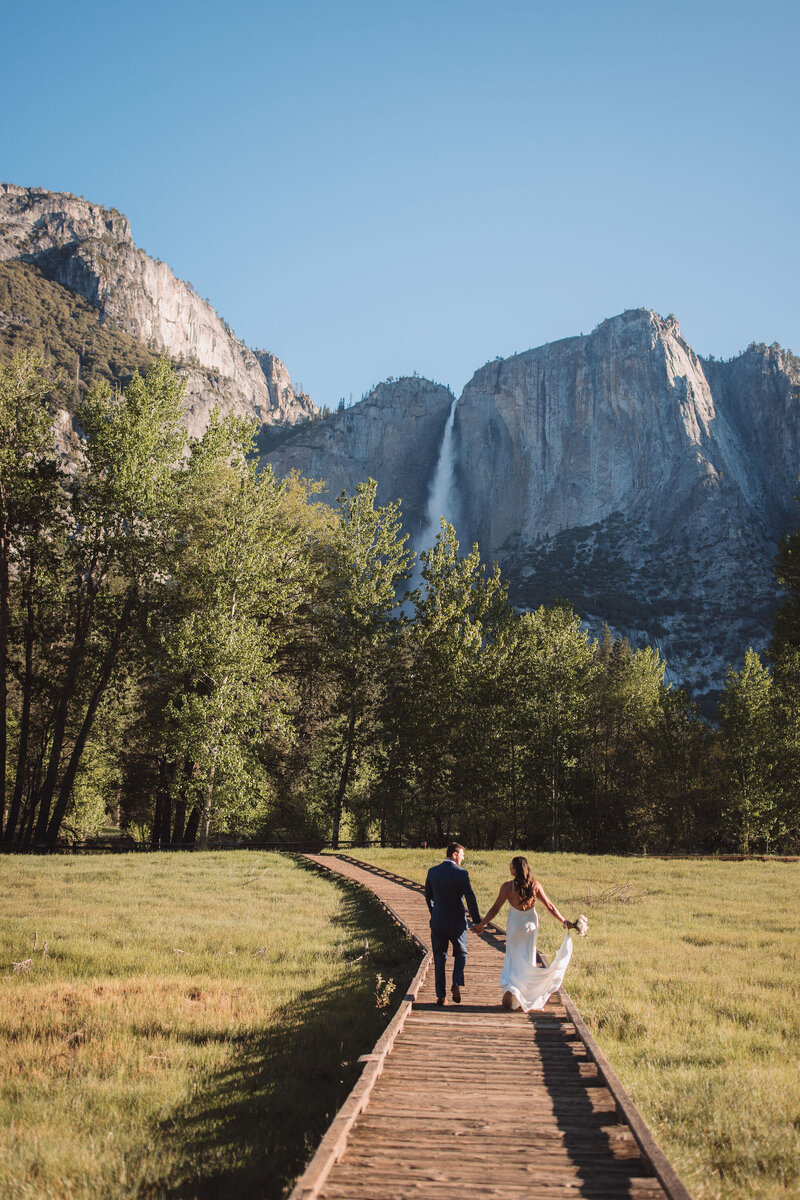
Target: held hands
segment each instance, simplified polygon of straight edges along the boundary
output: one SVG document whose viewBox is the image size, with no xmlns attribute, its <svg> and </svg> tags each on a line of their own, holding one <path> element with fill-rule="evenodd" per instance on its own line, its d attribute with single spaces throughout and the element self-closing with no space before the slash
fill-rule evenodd
<svg viewBox="0 0 800 1200">
<path fill-rule="evenodd" d="M 486 920 L 477 923 L 473 923 L 471 927 L 472 931 L 478 935 L 482 935 L 485 929 L 486 925 Z"/>
</svg>

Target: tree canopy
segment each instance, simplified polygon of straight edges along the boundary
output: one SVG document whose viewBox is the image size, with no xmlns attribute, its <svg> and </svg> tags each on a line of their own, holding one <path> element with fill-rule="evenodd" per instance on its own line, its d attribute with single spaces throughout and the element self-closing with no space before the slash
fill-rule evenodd
<svg viewBox="0 0 800 1200">
<path fill-rule="evenodd" d="M 702 719 L 686 693 L 665 684 L 665 663 L 651 646 L 634 647 L 608 630 L 596 642 L 565 600 L 522 614 L 510 608 L 500 571 L 483 565 L 477 545 L 464 551 L 445 520 L 415 574 L 398 501 L 379 507 L 375 480 L 364 480 L 333 509 L 318 502 L 319 483 L 258 469 L 252 428 L 215 415 L 202 438 L 189 439 L 184 431 L 182 384 L 164 359 L 116 389 L 101 381 L 86 394 L 76 414 L 78 459 L 62 463 L 53 440 L 51 384 L 30 352 L 0 366 L 0 770 L 2 774 L 2 843 L 6 849 L 46 848 L 112 827 L 153 848 L 208 844 L 215 840 L 377 840 L 398 844 L 444 843 L 455 837 L 475 845 L 604 851 L 797 849 L 800 837 L 797 797 L 800 774 L 800 589 L 796 534 L 785 540 L 778 563 L 784 598 L 767 664 L 750 648 L 728 677 L 717 727 Z"/>
</svg>

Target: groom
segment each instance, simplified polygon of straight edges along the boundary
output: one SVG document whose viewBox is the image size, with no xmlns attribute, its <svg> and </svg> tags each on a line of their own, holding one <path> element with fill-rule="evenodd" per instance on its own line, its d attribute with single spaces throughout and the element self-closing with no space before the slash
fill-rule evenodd
<svg viewBox="0 0 800 1200">
<path fill-rule="evenodd" d="M 461 867 L 465 852 L 463 846 L 452 841 L 447 847 L 445 860 L 428 871 L 425 886 L 425 898 L 430 912 L 431 942 L 434 960 L 435 986 L 438 1006 L 447 1004 L 445 966 L 449 944 L 453 946 L 452 998 L 457 1003 L 461 1003 L 461 989 L 464 985 L 464 967 L 467 955 L 467 926 L 463 903 L 465 898 L 474 925 L 481 921 L 475 896 L 470 883 L 468 872 Z"/>
</svg>

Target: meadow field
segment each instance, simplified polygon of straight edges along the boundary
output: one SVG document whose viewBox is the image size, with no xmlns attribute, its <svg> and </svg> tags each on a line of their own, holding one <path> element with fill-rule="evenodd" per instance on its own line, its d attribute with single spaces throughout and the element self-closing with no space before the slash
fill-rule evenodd
<svg viewBox="0 0 800 1200">
<path fill-rule="evenodd" d="M 301 1170 L 361 1070 L 356 1058 L 373 1047 L 420 959 L 368 894 L 277 854 L 237 852 L 213 853 L 0 859 L 0 1196 L 23 1200 L 116 1197 L 279 1197 Z"/>
<path fill-rule="evenodd" d="M 0 1195 L 22 1198 L 281 1196 L 300 1170 L 359 1072 L 357 1056 L 372 1047 L 419 959 L 367 894 L 280 855 L 240 852 L 202 854 L 0 858 L 0 1062 Z M 537 877 L 566 916 L 589 915 L 590 936 L 577 942 L 566 984 L 588 1023 L 697 1200 L 783 1200 L 800 1192 L 800 863 L 669 861 L 560 854 L 530 856 Z M 466 862 L 483 911 L 506 876 L 509 853 L 469 853 Z M 421 881 L 440 851 L 364 850 L 355 855 Z M 552 954 L 563 935 L 559 926 L 543 913 L 541 949 Z"/>
<path fill-rule="evenodd" d="M 589 937 L 577 941 L 565 986 L 696 1200 L 783 1200 L 800 1195 L 800 863 L 635 859 L 564 854 L 531 854 L 529 859 L 546 892 L 566 917 L 589 916 Z M 467 853 L 466 863 L 483 913 L 508 875 L 509 851 Z M 428 867 L 443 857 L 441 851 L 358 850 L 353 855 L 422 882 Z M 563 937 L 562 927 L 542 912 L 540 947 L 551 955 Z"/>
</svg>

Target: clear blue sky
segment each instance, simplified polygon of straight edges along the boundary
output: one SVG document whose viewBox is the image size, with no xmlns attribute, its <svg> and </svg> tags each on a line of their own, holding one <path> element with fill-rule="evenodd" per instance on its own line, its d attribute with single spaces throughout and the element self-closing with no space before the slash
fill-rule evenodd
<svg viewBox="0 0 800 1200">
<path fill-rule="evenodd" d="M 799 7 L 795 0 L 650 3 L 646 0 L 356 0 L 96 2 L 18 2 L 5 9 L 0 179 L 75 193 L 128 214 L 135 241 L 206 295 L 248 345 L 271 348 L 320 405 L 361 393 L 383 377 L 418 372 L 459 389 L 484 361 L 590 329 L 604 318 L 637 305 L 677 314 L 686 337 L 700 353 L 730 356 L 752 341 L 778 341 L 800 353 L 798 90 Z"/>
</svg>

